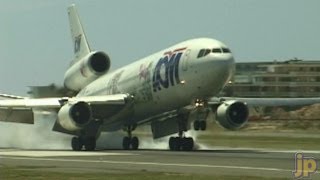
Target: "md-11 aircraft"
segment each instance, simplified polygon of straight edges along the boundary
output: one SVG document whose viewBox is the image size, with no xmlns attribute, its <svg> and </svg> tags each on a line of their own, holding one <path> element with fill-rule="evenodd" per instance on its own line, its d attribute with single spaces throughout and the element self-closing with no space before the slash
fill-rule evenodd
<svg viewBox="0 0 320 180">
<path fill-rule="evenodd" d="M 223 43 L 215 39 L 205 38 L 192 39 L 174 45 L 109 73 L 111 60 L 105 52 L 91 50 L 81 24 L 75 5 L 71 5 L 68 9 L 70 25 L 75 57 L 64 76 L 64 96 L 58 97 L 43 97 L 31 98 L 8 95 L 1 95 L 0 106 L 0 121 L 9 122 L 27 123 L 34 124 L 34 111 L 45 110 L 57 112 L 57 119 L 52 130 L 73 135 L 71 146 L 74 151 L 85 150 L 91 151 L 96 149 L 96 141 L 101 132 L 111 132 L 123 129 L 128 134 L 122 140 L 123 149 L 130 149 L 135 150 L 139 148 L 139 140 L 133 133 L 137 126 L 150 123 L 153 136 L 155 139 L 178 133 L 170 138 L 168 144 L 170 150 L 193 150 L 195 141 L 190 137 L 186 137 L 185 132 L 191 129 L 191 123 L 195 130 L 206 130 L 206 121 L 209 111 L 213 111 L 219 124 L 225 128 L 233 130 L 241 128 L 247 121 L 249 113 L 247 103 L 251 99 L 221 98 L 214 98 L 229 81 L 234 72 L 235 66 L 234 58 L 229 48 Z M 308 100 L 304 99 L 302 104 L 309 104 L 320 101 L 319 99 Z M 196 113 L 196 120 L 189 118 L 191 113 Z M 293 102 L 285 102 L 280 99 L 279 103 L 289 104 Z M 257 99 L 253 101 L 262 103 Z M 269 99 L 269 103 L 275 102 Z M 300 100 L 296 99 L 299 105 Z"/>
</svg>

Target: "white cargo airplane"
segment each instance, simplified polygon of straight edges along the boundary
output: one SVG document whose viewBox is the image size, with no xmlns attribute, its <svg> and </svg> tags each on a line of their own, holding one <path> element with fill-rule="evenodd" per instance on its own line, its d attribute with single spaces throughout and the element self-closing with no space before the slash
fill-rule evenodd
<svg viewBox="0 0 320 180">
<path fill-rule="evenodd" d="M 73 150 L 94 150 L 96 146 L 96 140 L 102 131 L 110 131 L 125 130 L 128 135 L 123 138 L 123 148 L 136 150 L 139 146 L 139 139 L 131 134 L 139 124 L 150 123 L 154 139 L 178 133 L 178 137 L 171 137 L 169 141 L 169 150 L 192 150 L 194 146 L 194 139 L 186 137 L 184 133 L 190 129 L 191 122 L 189 118 L 190 112 L 196 112 L 196 119 L 193 124 L 195 130 L 205 130 L 208 112 L 212 110 L 216 115 L 216 120 L 225 128 L 233 130 L 242 127 L 247 121 L 249 111 L 245 102 L 234 99 L 213 99 L 229 81 L 234 71 L 234 58 L 226 45 L 216 39 L 202 38 L 185 41 L 165 49 L 112 72 L 108 72 L 111 62 L 107 54 L 100 51 L 91 51 L 74 5 L 71 5 L 68 9 L 72 38 L 74 45 L 75 59 L 65 74 L 64 83 L 66 89 L 76 92 L 76 96 L 47 98 L 27 98 L 5 95 L 1 95 L 4 100 L 0 100 L 0 121 L 26 123 L 34 123 L 33 110 L 55 110 L 57 114 L 57 120 L 52 130 L 73 135 L 71 145 Z M 306 104 L 311 104 L 309 100 Z"/>
</svg>

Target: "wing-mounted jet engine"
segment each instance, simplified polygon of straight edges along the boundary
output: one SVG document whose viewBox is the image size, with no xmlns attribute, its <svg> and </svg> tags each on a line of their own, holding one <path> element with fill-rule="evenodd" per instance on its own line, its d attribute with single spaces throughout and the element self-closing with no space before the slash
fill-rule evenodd
<svg viewBox="0 0 320 180">
<path fill-rule="evenodd" d="M 247 104 L 240 101 L 232 100 L 226 100 L 222 99 L 208 104 L 206 101 L 200 100 L 196 100 L 195 103 L 195 120 L 193 123 L 194 130 L 199 131 L 197 130 L 202 130 L 202 131 L 206 130 L 207 125 L 207 120 L 210 110 L 214 113 L 216 117 L 215 119 L 219 125 L 220 124 L 223 127 L 230 130 L 236 130 L 242 127 L 246 124 L 249 114 L 249 110 Z"/>
<path fill-rule="evenodd" d="M 65 87 L 71 90 L 78 91 L 80 90 L 101 76 L 109 71 L 111 63 L 110 60 L 109 56 L 105 53 L 101 51 L 94 51 L 96 52 L 91 52 L 80 60 L 75 63 L 66 71 L 64 79 L 64 83 Z"/>
<path fill-rule="evenodd" d="M 225 101 L 220 105 L 218 107 L 216 111 L 216 121 L 223 127 L 230 130 L 236 130 L 242 127 L 245 125 L 248 119 L 249 114 L 249 110 L 247 104 L 240 101 L 232 100 L 228 100 L 230 101 Z"/>
<path fill-rule="evenodd" d="M 83 129 L 92 119 L 92 114 L 91 107 L 87 104 L 89 103 L 82 102 L 78 102 L 75 104 L 66 104 L 59 110 L 58 115 L 58 121 L 61 126 L 65 129 L 69 131 L 75 131 Z"/>
</svg>

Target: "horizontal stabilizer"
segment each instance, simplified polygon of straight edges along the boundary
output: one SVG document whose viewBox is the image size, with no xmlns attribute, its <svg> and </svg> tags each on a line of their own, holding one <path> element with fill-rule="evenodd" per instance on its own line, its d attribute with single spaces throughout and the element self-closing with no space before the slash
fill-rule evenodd
<svg viewBox="0 0 320 180">
<path fill-rule="evenodd" d="M 77 94 L 73 91 L 71 91 L 62 86 L 57 85 L 53 84 L 46 86 L 32 86 L 28 87 L 31 89 L 28 92 L 29 95 L 33 98 L 40 98 L 57 97 L 69 97 L 74 96 Z"/>
</svg>

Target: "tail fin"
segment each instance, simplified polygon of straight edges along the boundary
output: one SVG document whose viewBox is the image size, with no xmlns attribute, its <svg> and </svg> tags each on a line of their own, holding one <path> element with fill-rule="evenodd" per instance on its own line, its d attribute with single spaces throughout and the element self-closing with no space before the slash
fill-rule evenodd
<svg viewBox="0 0 320 180">
<path fill-rule="evenodd" d="M 72 40 L 74 44 L 74 52 L 76 60 L 77 60 L 87 55 L 91 51 L 85 34 L 78 14 L 76 8 L 74 4 L 72 4 L 72 5 L 68 7 L 68 13 L 70 26 L 72 38 Z"/>
</svg>

